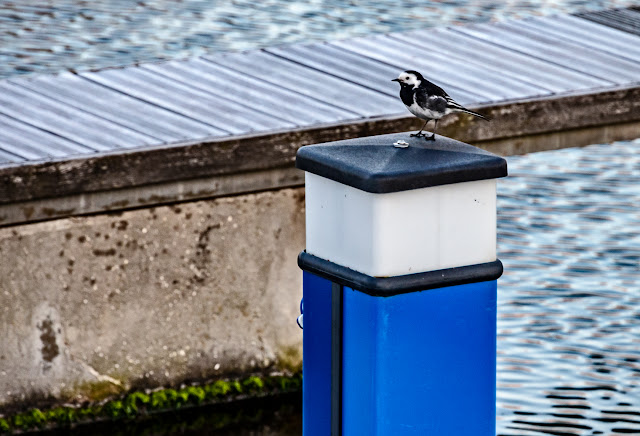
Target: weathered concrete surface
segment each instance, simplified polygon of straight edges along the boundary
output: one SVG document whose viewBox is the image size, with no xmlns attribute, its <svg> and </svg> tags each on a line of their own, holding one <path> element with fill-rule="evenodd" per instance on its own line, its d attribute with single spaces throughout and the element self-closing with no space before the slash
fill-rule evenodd
<svg viewBox="0 0 640 436">
<path fill-rule="evenodd" d="M 476 143 L 474 145 L 500 155 L 505 156 L 552 150 L 573 147 L 579 147 L 593 144 L 608 143 L 618 141 L 630 140 L 640 137 L 640 121 L 615 124 L 609 125 L 583 128 L 510 138 L 493 140 Z"/>
<path fill-rule="evenodd" d="M 12 225 L 101 212 L 110 212 L 187 201 L 199 200 L 205 198 L 228 196 L 281 188 L 299 187 L 304 185 L 304 172 L 292 167 L 267 170 L 247 172 L 204 178 L 193 179 L 96 192 L 90 192 L 67 196 L 55 197 L 45 199 L 7 204 L 0 204 L 0 226 Z"/>
<path fill-rule="evenodd" d="M 0 412 L 28 401 L 31 406 L 48 397 L 55 402 L 95 399 L 133 387 L 169 386 L 184 381 L 219 377 L 231 373 L 300 367 L 302 331 L 295 324 L 301 292 L 301 274 L 295 258 L 304 245 L 304 191 L 300 188 L 244 195 L 104 215 L 70 218 L 0 229 Z"/>
</svg>

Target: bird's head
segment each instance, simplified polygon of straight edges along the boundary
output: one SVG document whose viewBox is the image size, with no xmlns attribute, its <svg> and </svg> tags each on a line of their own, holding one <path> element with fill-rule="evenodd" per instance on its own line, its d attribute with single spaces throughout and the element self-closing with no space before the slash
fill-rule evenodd
<svg viewBox="0 0 640 436">
<path fill-rule="evenodd" d="M 392 79 L 392 81 L 396 81 L 403 87 L 408 86 L 412 87 L 416 87 L 420 85 L 420 83 L 424 80 L 422 76 L 419 72 L 411 70 L 401 72 L 397 79 Z"/>
</svg>

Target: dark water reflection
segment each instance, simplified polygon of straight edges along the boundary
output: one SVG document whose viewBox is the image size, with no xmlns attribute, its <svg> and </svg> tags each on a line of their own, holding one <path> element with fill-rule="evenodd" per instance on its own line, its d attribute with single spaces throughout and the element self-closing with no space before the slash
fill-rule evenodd
<svg viewBox="0 0 640 436">
<path fill-rule="evenodd" d="M 510 177 L 498 182 L 498 255 L 505 265 L 505 274 L 499 281 L 498 318 L 498 435 L 503 436 L 554 435 L 617 435 L 640 434 L 640 140 L 539 153 L 509 158 Z M 117 427 L 117 432 L 77 434 L 118 435 L 239 435 L 286 436 L 301 435 L 301 416 L 300 397 L 293 397 L 281 404 L 266 404 L 257 421 L 249 414 L 224 430 L 215 430 L 214 409 L 193 411 L 186 415 L 173 415 L 129 428 Z M 199 419 L 200 427 L 188 424 Z"/>
</svg>

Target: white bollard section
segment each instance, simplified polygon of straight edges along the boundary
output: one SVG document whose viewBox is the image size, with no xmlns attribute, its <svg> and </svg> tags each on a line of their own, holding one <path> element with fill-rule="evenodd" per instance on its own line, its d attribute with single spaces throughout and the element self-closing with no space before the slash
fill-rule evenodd
<svg viewBox="0 0 640 436">
<path fill-rule="evenodd" d="M 306 252 L 373 277 L 382 277 L 402 275 L 494 261 L 496 257 L 496 179 L 465 182 L 390 193 L 371 193 L 307 172 L 305 178 L 306 200 Z"/>
</svg>

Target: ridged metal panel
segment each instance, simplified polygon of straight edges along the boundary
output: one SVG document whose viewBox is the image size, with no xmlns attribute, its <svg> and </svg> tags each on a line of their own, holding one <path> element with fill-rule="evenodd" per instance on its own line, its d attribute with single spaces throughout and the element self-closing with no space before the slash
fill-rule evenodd
<svg viewBox="0 0 640 436">
<path fill-rule="evenodd" d="M 554 40 L 556 48 L 578 53 L 593 60 L 597 60 L 597 64 L 608 67 L 607 71 L 613 77 L 617 77 L 620 82 L 638 79 L 638 64 L 637 62 L 602 49 L 602 45 L 598 44 L 595 36 L 590 45 L 583 40 L 571 39 L 557 33 L 542 30 L 529 26 L 526 21 L 517 25 L 511 22 L 505 23 L 499 23 L 496 27 L 508 30 L 540 43 L 551 44 Z M 593 48 L 598 45 L 599 47 Z"/>
<path fill-rule="evenodd" d="M 609 10 L 590 12 L 575 15 L 579 17 L 633 34 L 640 35 L 640 8 L 636 8 Z"/>
<path fill-rule="evenodd" d="M 615 84 L 621 84 L 635 81 L 637 76 L 635 64 L 613 56 L 578 45 L 561 41 L 555 38 L 545 36 L 503 23 L 485 24 L 460 27 L 459 31 L 470 36 L 532 56 L 548 62 L 588 74 Z"/>
<path fill-rule="evenodd" d="M 637 35 L 598 23 L 581 17 L 570 15 L 559 15 L 557 16 L 549 17 L 548 21 L 552 23 L 556 22 L 564 26 L 581 29 L 586 33 L 585 38 L 592 38 L 594 34 L 601 36 L 605 36 L 615 40 L 616 44 L 625 45 L 623 44 L 634 45 L 637 40 Z M 635 46 L 634 50 L 638 50 Z"/>
<path fill-rule="evenodd" d="M 206 136 L 213 132 L 207 125 L 185 117 L 97 84 L 70 73 L 64 73 L 57 76 L 40 75 L 32 79 L 11 79 L 10 82 L 56 100 L 63 105 L 68 105 L 111 121 L 155 138 L 160 142 L 170 142 Z"/>
<path fill-rule="evenodd" d="M 63 157 L 77 155 L 93 151 L 89 148 L 65 139 L 53 134 L 10 117 L 0 114 L 0 146 L 3 150 L 21 158 L 20 160 L 40 160 L 53 157 Z"/>
<path fill-rule="evenodd" d="M 185 61 L 180 61 L 143 65 L 142 68 L 164 76 L 173 80 L 190 84 L 194 87 L 213 94 L 226 97 L 233 96 L 238 103 L 244 106 L 274 115 L 299 127 L 317 123 L 335 122 L 353 117 L 352 113 L 319 101 L 309 99 L 300 94 L 251 76 L 243 75 L 241 79 L 237 72 L 198 58 Z"/>
<path fill-rule="evenodd" d="M 398 92 L 391 92 L 383 86 L 379 86 L 393 78 L 397 77 L 398 68 L 384 63 L 338 49 L 326 43 L 313 43 L 309 44 L 300 44 L 272 47 L 264 49 L 266 52 L 310 68 L 327 73 L 356 84 L 380 92 L 395 96 Z"/>
<path fill-rule="evenodd" d="M 335 46 L 328 43 L 314 43 L 306 45 L 297 44 L 264 49 L 268 52 L 312 68 L 323 71 L 345 80 L 350 81 L 394 97 L 398 97 L 398 85 L 389 81 L 397 77 L 399 73 L 405 69 L 405 65 L 391 65 Z M 451 91 L 460 97 L 459 102 L 465 104 L 482 99 L 479 95 L 451 86 Z M 402 112 L 406 111 L 403 106 L 398 106 Z"/>
<path fill-rule="evenodd" d="M 479 102 L 492 102 L 520 98 L 530 95 L 539 95 L 541 89 L 509 78 L 502 75 L 494 74 L 465 62 L 461 62 L 422 48 L 414 44 L 410 45 L 386 36 L 369 36 L 347 40 L 334 42 L 330 44 L 379 60 L 396 65 L 405 65 L 402 70 L 416 70 L 422 72 L 427 79 L 438 84 L 446 90 L 453 86 L 478 95 L 482 98 Z M 450 92 L 452 97 L 457 98 L 454 92 Z"/>
<path fill-rule="evenodd" d="M 480 40 L 458 32 L 455 27 L 446 29 L 426 30 L 407 33 L 390 34 L 390 36 L 406 43 L 419 41 L 420 45 L 430 50 L 460 61 L 466 62 L 500 75 L 506 75 L 515 79 L 534 84 L 550 93 L 559 93 L 608 85 L 610 82 L 515 51 Z"/>
<path fill-rule="evenodd" d="M 156 139 L 131 130 L 75 108 L 61 104 L 57 101 L 17 86 L 5 81 L 0 84 L 0 112 L 46 131 L 50 132 L 76 142 L 96 151 L 109 151 L 121 148 L 131 148 L 149 145 L 156 143 Z"/>
<path fill-rule="evenodd" d="M 26 160 L 24 159 L 19 157 L 8 152 L 7 152 L 1 148 L 0 149 L 0 166 L 6 166 L 17 163 L 23 162 Z"/>
<path fill-rule="evenodd" d="M 330 75 L 275 56 L 262 51 L 228 54 L 221 56 L 206 56 L 207 60 L 232 69 L 239 74 L 249 75 L 348 111 L 363 117 L 370 117 L 388 113 L 389 108 L 397 108 L 398 99 L 340 79 Z M 393 114 L 399 111 L 393 110 Z"/>
<path fill-rule="evenodd" d="M 640 62 L 640 36 L 636 36 L 611 28 L 602 25 L 581 20 L 568 20 L 557 17 L 548 17 L 543 19 L 537 18 L 523 20 L 518 23 L 531 30 L 574 43 L 582 45 L 635 62 Z"/>
<path fill-rule="evenodd" d="M 284 127 L 286 123 L 277 118 L 245 108 L 230 100 L 224 99 L 198 89 L 153 73 L 138 67 L 105 70 L 93 73 L 82 73 L 81 76 L 144 101 L 154 104 L 209 125 L 214 128 L 212 134 L 218 136 L 225 136 L 229 134 L 245 134 L 253 131 L 272 130 Z"/>
</svg>

